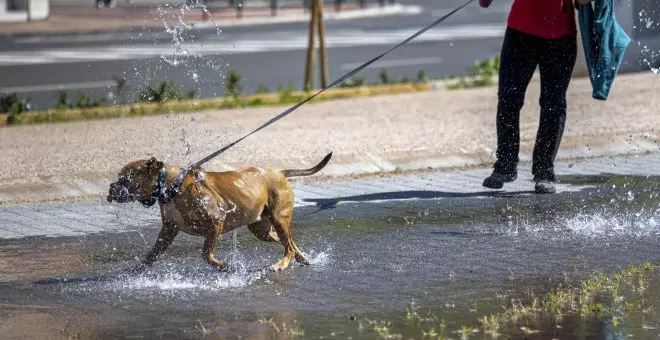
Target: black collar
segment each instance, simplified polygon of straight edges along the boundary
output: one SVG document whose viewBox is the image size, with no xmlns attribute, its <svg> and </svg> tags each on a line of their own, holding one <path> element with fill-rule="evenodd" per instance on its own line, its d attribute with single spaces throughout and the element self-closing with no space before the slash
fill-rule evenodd
<svg viewBox="0 0 660 340">
<path fill-rule="evenodd" d="M 160 171 L 160 173 L 154 188 L 150 196 L 139 201 L 147 208 L 153 206 L 157 202 L 166 203 L 170 200 L 165 198 L 167 189 L 165 181 L 167 177 L 167 172 L 164 166 Z"/>
<path fill-rule="evenodd" d="M 157 202 L 162 204 L 166 204 L 170 202 L 178 193 L 184 178 L 188 171 L 187 169 L 182 168 L 175 182 L 172 187 L 167 187 L 166 181 L 167 175 L 167 171 L 164 166 L 160 171 L 160 173 L 155 186 L 152 192 L 151 196 L 140 201 L 146 207 L 151 207 Z"/>
</svg>

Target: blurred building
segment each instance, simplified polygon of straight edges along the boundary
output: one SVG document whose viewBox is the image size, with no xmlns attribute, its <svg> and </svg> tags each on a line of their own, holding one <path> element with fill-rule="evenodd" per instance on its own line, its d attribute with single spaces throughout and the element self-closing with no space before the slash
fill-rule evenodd
<svg viewBox="0 0 660 340">
<path fill-rule="evenodd" d="M 48 18 L 49 12 L 49 0 L 0 0 L 0 22 L 24 22 L 34 20 L 44 20 Z"/>
</svg>

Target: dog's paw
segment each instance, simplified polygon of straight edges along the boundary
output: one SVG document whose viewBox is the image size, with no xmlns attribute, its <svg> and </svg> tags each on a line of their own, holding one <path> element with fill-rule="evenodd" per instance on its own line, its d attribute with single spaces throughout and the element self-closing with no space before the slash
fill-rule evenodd
<svg viewBox="0 0 660 340">
<path fill-rule="evenodd" d="M 150 267 L 148 265 L 144 263 L 141 263 L 137 265 L 129 268 L 126 271 L 127 273 L 132 274 L 139 274 L 145 271 L 145 270 Z"/>
<path fill-rule="evenodd" d="M 217 266 L 216 269 L 221 273 L 228 273 L 236 271 L 228 265 L 223 265 L 225 266 Z"/>
<path fill-rule="evenodd" d="M 279 272 L 284 270 L 288 268 L 290 263 L 290 260 L 288 259 L 282 259 L 275 264 L 270 267 L 270 270 L 274 272 Z"/>
<path fill-rule="evenodd" d="M 279 267 L 276 263 L 276 265 L 273 265 L 269 267 L 270 271 L 275 272 L 279 272 L 284 270 L 286 268 L 282 268 L 280 265 Z"/>
</svg>

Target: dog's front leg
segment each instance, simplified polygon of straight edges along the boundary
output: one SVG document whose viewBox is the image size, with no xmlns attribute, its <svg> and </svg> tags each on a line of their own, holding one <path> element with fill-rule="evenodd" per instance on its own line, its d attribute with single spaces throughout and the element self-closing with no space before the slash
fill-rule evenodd
<svg viewBox="0 0 660 340">
<path fill-rule="evenodd" d="M 205 238 L 203 249 L 203 256 L 207 263 L 213 266 L 222 271 L 227 270 L 227 266 L 226 262 L 216 259 L 215 254 L 215 250 L 217 246 L 218 240 L 222 232 L 224 225 L 224 221 L 216 221 L 213 230 L 209 231 Z"/>
<path fill-rule="evenodd" d="M 177 235 L 179 230 L 174 224 L 169 222 L 163 221 L 163 226 L 153 247 L 151 251 L 147 255 L 140 265 L 137 266 L 132 270 L 137 272 L 141 271 L 152 265 L 161 254 L 164 253 L 169 246 Z"/>
</svg>

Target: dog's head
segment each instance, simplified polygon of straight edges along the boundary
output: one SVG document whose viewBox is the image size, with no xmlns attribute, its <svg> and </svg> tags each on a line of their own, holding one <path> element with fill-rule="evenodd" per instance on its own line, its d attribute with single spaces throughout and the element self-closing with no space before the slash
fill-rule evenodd
<svg viewBox="0 0 660 340">
<path fill-rule="evenodd" d="M 138 201 L 146 206 L 150 206 L 156 203 L 157 198 L 153 195 L 159 179 L 160 173 L 164 166 L 163 162 L 157 161 L 154 157 L 149 160 L 141 160 L 130 163 L 123 167 L 118 176 L 118 180 L 110 184 L 109 192 L 107 198 L 108 202 L 115 201 L 119 203 Z"/>
</svg>

